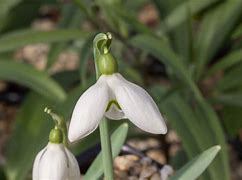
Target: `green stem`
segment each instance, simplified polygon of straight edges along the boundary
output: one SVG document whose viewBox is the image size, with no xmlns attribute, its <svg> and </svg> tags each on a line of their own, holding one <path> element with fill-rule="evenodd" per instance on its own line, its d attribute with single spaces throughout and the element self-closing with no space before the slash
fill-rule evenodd
<svg viewBox="0 0 242 180">
<path fill-rule="evenodd" d="M 105 180 L 114 180 L 113 165 L 112 155 L 111 144 L 110 136 L 108 128 L 108 123 L 106 118 L 103 118 L 100 123 L 99 125 L 102 154 L 103 164 Z M 94 55 L 96 74 L 96 79 L 98 79 L 100 75 L 98 64 L 97 62 L 99 58 L 100 54 L 102 54 L 104 49 L 109 49 L 111 42 L 111 34 L 107 33 L 108 34 L 100 33 L 94 38 L 93 44 L 94 46 Z"/>
<path fill-rule="evenodd" d="M 101 149 L 103 162 L 103 166 L 104 170 L 105 180 L 112 180 L 114 179 L 113 166 L 112 152 L 111 147 L 111 143 L 109 131 L 108 126 L 108 122 L 106 118 L 103 118 L 100 123 L 99 126 L 100 133 L 101 145 Z"/>
</svg>

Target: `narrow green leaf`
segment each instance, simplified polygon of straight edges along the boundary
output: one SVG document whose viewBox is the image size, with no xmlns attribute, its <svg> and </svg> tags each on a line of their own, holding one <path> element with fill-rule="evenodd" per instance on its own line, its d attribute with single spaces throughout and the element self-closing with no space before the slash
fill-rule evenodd
<svg viewBox="0 0 242 180">
<path fill-rule="evenodd" d="M 128 131 L 128 125 L 127 123 L 123 123 L 113 132 L 111 136 L 112 148 L 112 153 L 114 159 L 119 153 L 125 141 Z M 102 156 L 101 151 L 90 167 L 85 175 L 84 179 L 87 180 L 99 179 L 102 175 L 103 173 L 103 169 Z"/>
<path fill-rule="evenodd" d="M 3 52 L 10 51 L 28 44 L 41 43 L 49 43 L 65 41 L 78 39 L 79 38 L 85 38 L 89 33 L 76 29 L 69 29 L 67 30 L 57 30 L 47 31 L 27 30 L 21 30 L 2 35 L 0 38 L 0 52 Z"/>
<path fill-rule="evenodd" d="M 188 72 L 188 70 L 183 63 L 181 58 L 172 50 L 168 43 L 158 38 L 151 35 L 143 34 L 139 35 L 138 35 L 131 39 L 131 44 L 144 50 L 145 51 L 150 53 L 156 57 L 162 62 L 169 68 L 172 70 L 172 71 L 177 77 L 179 79 L 189 87 L 193 92 L 197 98 L 201 98 L 200 92 L 199 91 L 197 87 L 194 83 L 191 77 Z"/>
<path fill-rule="evenodd" d="M 34 90 L 43 96 L 47 98 L 52 100 L 54 102 L 58 101 L 59 102 L 64 100 L 66 96 L 66 95 L 63 89 L 52 79 L 47 75 L 47 73 L 39 71 L 28 65 L 20 63 L 16 63 L 10 60 L 6 61 L 7 60 L 1 60 L 0 63 L 0 78 L 1 80 L 12 81 L 28 87 Z"/>
<path fill-rule="evenodd" d="M 207 125 L 206 126 L 206 132 L 210 134 L 210 138 L 213 144 L 219 144 L 222 148 L 222 150 L 216 161 L 214 161 L 213 166 L 217 174 L 217 177 L 220 177 L 220 179 L 229 179 L 230 175 L 229 164 L 228 151 L 227 142 L 226 144 L 225 134 L 222 127 L 218 117 L 216 113 L 211 106 L 204 98 L 197 100 L 197 105 L 195 109 L 195 111 L 197 115 L 197 117 L 204 121 Z M 220 170 L 223 169 L 222 171 Z"/>
<path fill-rule="evenodd" d="M 242 24 L 238 25 L 236 29 L 234 31 L 231 38 L 233 39 L 237 39 L 241 37 L 242 33 Z"/>
<path fill-rule="evenodd" d="M 66 29 L 77 28 L 79 27 L 81 22 L 83 18 L 81 14 L 79 9 L 73 4 L 68 4 L 64 6 L 63 5 L 61 15 L 62 13 L 62 17 L 59 23 L 58 27 L 62 29 Z M 47 68 L 49 68 L 55 63 L 58 58 L 59 54 L 68 46 L 69 42 L 69 41 L 65 42 L 61 42 L 53 43 L 53 45 L 52 45 L 48 55 Z"/>
<path fill-rule="evenodd" d="M 179 170 L 178 170 L 174 176 L 169 179 L 174 180 L 190 180 L 197 179 L 202 173 L 208 167 L 215 157 L 220 150 L 222 148 L 219 146 L 213 146 L 189 162 Z"/>
<path fill-rule="evenodd" d="M 123 8 L 121 8 L 117 6 L 118 7 L 114 7 L 117 14 L 121 17 L 124 22 L 126 22 L 130 29 L 131 29 L 137 32 L 142 33 L 153 34 L 150 28 L 149 28 L 145 25 L 138 21 L 134 14 L 127 13 L 128 10 Z"/>
<path fill-rule="evenodd" d="M 211 99 L 212 102 L 216 103 L 220 103 L 226 105 L 241 107 L 242 109 L 242 93 L 230 93 L 232 94 L 227 93 L 225 94 L 220 94 L 217 96 Z"/>
<path fill-rule="evenodd" d="M 237 50 L 233 52 L 232 52 L 221 59 L 219 60 L 218 61 L 215 65 L 212 66 L 206 74 L 206 76 L 212 75 L 213 74 L 217 72 L 217 71 L 226 70 L 226 69 L 231 67 L 236 64 L 242 62 L 242 49 L 238 49 L 240 50 Z"/>
<path fill-rule="evenodd" d="M 184 96 L 180 89 L 176 91 L 172 90 L 165 92 L 164 93 L 161 87 L 160 90 L 155 93 L 156 102 L 159 102 L 159 106 L 169 122 L 170 122 L 172 127 L 174 127 L 179 135 L 183 141 L 183 145 L 184 149 L 188 156 L 190 158 L 215 144 L 219 144 L 223 149 L 219 156 L 208 171 L 206 179 L 210 178 L 213 179 L 217 177 L 227 179 L 229 176 L 228 158 L 226 144 L 224 135 L 218 118 L 215 113 L 211 108 L 208 103 L 204 102 L 205 100 L 202 98 L 195 101 L 190 95 Z M 169 93 L 169 91 L 172 91 L 172 93 Z M 221 169 L 223 170 L 221 174 Z M 183 130 L 186 129 L 186 131 Z"/>
<path fill-rule="evenodd" d="M 198 1 L 190 0 L 188 1 L 184 1 L 184 3 L 179 6 L 172 11 L 164 20 L 165 28 L 166 31 L 168 31 L 171 29 L 173 29 L 185 21 L 188 17 L 189 13 L 187 13 L 188 8 L 189 10 L 191 15 L 197 14 L 199 12 L 207 8 L 219 0 L 208 0 Z M 162 26 L 161 29 L 163 29 Z"/>
<path fill-rule="evenodd" d="M 210 131 L 207 132 L 207 122 L 202 118 L 198 118 L 197 116 L 192 109 L 190 105 L 185 102 L 182 98 L 176 95 L 174 95 L 164 101 L 160 100 L 162 103 L 161 109 L 165 112 L 165 114 L 172 126 L 173 127 L 174 127 L 181 138 L 183 142 L 183 146 L 189 158 L 193 158 L 196 154 L 201 152 L 207 148 L 214 144 Z M 211 179 L 216 177 L 216 173 L 217 173 L 214 169 L 210 168 L 208 174 L 211 178 Z M 183 130 L 186 129 L 186 131 Z"/>
<path fill-rule="evenodd" d="M 189 62 L 191 62 L 192 56 L 193 45 L 192 32 L 192 20 L 191 11 L 188 6 L 186 12 L 187 13 L 187 17 L 184 21 L 184 22 L 179 25 L 175 28 L 171 30 L 169 34 L 171 34 L 172 43 L 175 51 L 181 56 L 183 61 L 184 61 L 184 64 L 188 67 Z"/>
<path fill-rule="evenodd" d="M 216 84 L 216 88 L 221 92 L 227 91 L 231 89 L 234 89 L 238 87 L 242 87 L 242 78 L 238 78 L 241 77 L 242 77 L 242 63 L 241 63 L 236 66 L 230 69 L 230 71 L 226 72 L 221 80 Z"/>
<path fill-rule="evenodd" d="M 242 126 L 242 122 L 241 120 L 242 114 L 241 107 L 231 106 L 224 106 L 222 113 L 222 117 L 224 128 L 225 126 L 226 131 L 229 135 L 229 137 L 234 138 L 238 135 L 240 130 Z"/>
<path fill-rule="evenodd" d="M 89 37 L 88 37 L 84 43 L 82 47 L 80 52 L 79 69 L 80 76 L 82 85 L 85 86 L 86 86 L 87 82 L 87 69 L 88 69 L 87 67 L 88 61 L 92 53 L 93 49 L 93 41 L 94 37 L 93 35 Z"/>
<path fill-rule="evenodd" d="M 242 0 L 228 0 L 230 1 L 225 1 L 214 9 L 211 9 L 209 13 L 207 13 L 203 19 L 200 30 L 196 39 L 196 43 L 195 50 L 197 59 L 196 62 L 197 62 L 196 69 L 197 67 L 196 76 L 196 80 L 198 80 L 202 74 L 207 63 L 210 62 L 217 52 L 222 46 L 224 42 L 228 39 L 230 34 L 233 30 L 237 24 L 240 19 L 242 13 L 241 9 L 242 5 Z"/>
<path fill-rule="evenodd" d="M 44 98 L 40 98 L 38 94 L 30 93 L 26 98 L 18 113 L 16 117 L 17 117 L 14 131 L 9 143 L 6 148 L 7 152 L 6 153 L 7 163 L 5 167 L 6 175 L 9 180 L 25 180 L 28 173 L 31 168 L 34 159 L 38 152 L 47 145 L 48 139 L 48 133 L 54 124 L 44 112 L 44 107 L 52 105 Z"/>
</svg>

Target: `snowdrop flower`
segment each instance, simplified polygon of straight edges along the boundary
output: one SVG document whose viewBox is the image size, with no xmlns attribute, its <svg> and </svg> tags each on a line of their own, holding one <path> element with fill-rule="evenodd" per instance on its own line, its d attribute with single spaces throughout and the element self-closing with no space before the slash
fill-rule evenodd
<svg viewBox="0 0 242 180">
<path fill-rule="evenodd" d="M 101 76 L 99 78 L 95 84 L 93 85 L 83 93 L 77 102 L 73 111 L 69 128 L 68 137 L 71 142 L 84 137 L 88 135 L 95 130 L 104 116 L 108 117 L 109 119 L 116 120 L 127 118 L 139 128 L 145 131 L 156 134 L 164 134 L 167 132 L 167 128 L 156 104 L 149 94 L 142 88 L 135 84 L 128 81 L 120 74 L 118 72 L 117 62 L 109 52 L 109 50 L 104 48 L 103 53 L 100 53 L 97 63 L 97 67 Z"/>
<path fill-rule="evenodd" d="M 32 176 L 33 180 L 80 180 L 80 173 L 79 169 L 78 164 L 74 156 L 62 143 L 63 138 L 62 136 L 62 132 L 57 128 L 56 128 L 51 131 L 50 136 L 49 142 L 45 148 L 38 153 L 35 159 L 33 169 Z"/>
</svg>

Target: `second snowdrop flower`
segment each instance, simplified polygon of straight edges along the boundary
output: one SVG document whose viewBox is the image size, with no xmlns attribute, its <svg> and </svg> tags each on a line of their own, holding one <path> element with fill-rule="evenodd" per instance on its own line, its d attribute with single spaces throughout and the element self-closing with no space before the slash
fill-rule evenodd
<svg viewBox="0 0 242 180">
<path fill-rule="evenodd" d="M 32 176 L 33 180 L 80 180 L 81 178 L 79 168 L 77 161 L 74 156 L 63 143 L 63 131 L 56 125 L 54 129 L 51 130 L 49 137 L 49 142 L 46 147 L 39 152 L 36 157 L 34 162 Z"/>
<path fill-rule="evenodd" d="M 117 62 L 109 52 L 109 47 L 105 46 L 102 48 L 99 47 L 100 53 L 97 63 L 100 75 L 98 81 L 92 86 L 84 92 L 77 102 L 74 109 L 71 120 L 69 130 L 68 137 L 71 142 L 86 136 L 95 130 L 104 115 L 110 119 L 117 120 L 127 118 L 139 128 L 145 131 L 156 134 L 164 134 L 167 132 L 167 128 L 156 104 L 149 94 L 141 87 L 125 79 L 122 75 L 118 73 Z M 111 35 L 107 33 L 107 40 L 111 39 Z"/>
</svg>

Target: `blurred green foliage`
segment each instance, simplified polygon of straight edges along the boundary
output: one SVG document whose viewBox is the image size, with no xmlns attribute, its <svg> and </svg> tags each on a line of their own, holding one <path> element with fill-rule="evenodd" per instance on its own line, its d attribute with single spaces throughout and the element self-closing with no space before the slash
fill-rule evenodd
<svg viewBox="0 0 242 180">
<path fill-rule="evenodd" d="M 6 148 L 6 163 L 4 171 L 9 180 L 15 180 L 26 179 L 36 153 L 45 145 L 48 133 L 52 125 L 43 111 L 45 106 L 55 107 L 58 112 L 68 120 L 75 103 L 81 93 L 95 81 L 94 71 L 86 66 L 92 62 L 92 39 L 96 33 L 110 31 L 115 37 L 112 49 L 113 53 L 119 61 L 120 72 L 132 81 L 144 86 L 149 90 L 158 104 L 170 127 L 175 129 L 181 139 L 184 151 L 189 159 L 214 145 L 220 145 L 222 149 L 218 156 L 201 179 L 230 179 L 228 152 L 226 138 L 235 136 L 242 125 L 241 117 L 242 99 L 242 11 L 242 0 L 174 0 L 164 1 L 154 0 L 150 1 L 146 0 L 75 0 L 71 1 L 51 0 L 11 0 L 0 2 L 0 79 L 17 83 L 30 89 L 17 114 L 13 134 Z M 50 49 L 46 69 L 40 72 L 31 66 L 14 61 L 13 51 L 25 45 L 42 42 L 50 44 Z M 52 31 L 34 31 L 30 26 L 33 21 L 39 18 L 39 9 L 44 6 L 54 7 L 58 11 L 57 28 Z M 79 66 L 74 72 L 63 72 L 51 75 L 49 70 L 55 63 L 60 53 L 67 49 L 76 52 L 80 55 Z M 140 10 L 151 4 L 157 11 L 158 16 L 155 20 L 155 25 L 150 26 L 140 20 Z M 73 150 L 79 153 L 97 142 L 99 137 L 97 131 L 74 146 Z M 156 67 L 147 65 L 155 62 L 160 64 Z M 151 72 L 157 68 L 159 73 L 155 76 Z M 164 79 L 168 83 L 159 83 Z M 164 70 L 159 69 L 164 66 Z"/>
</svg>

